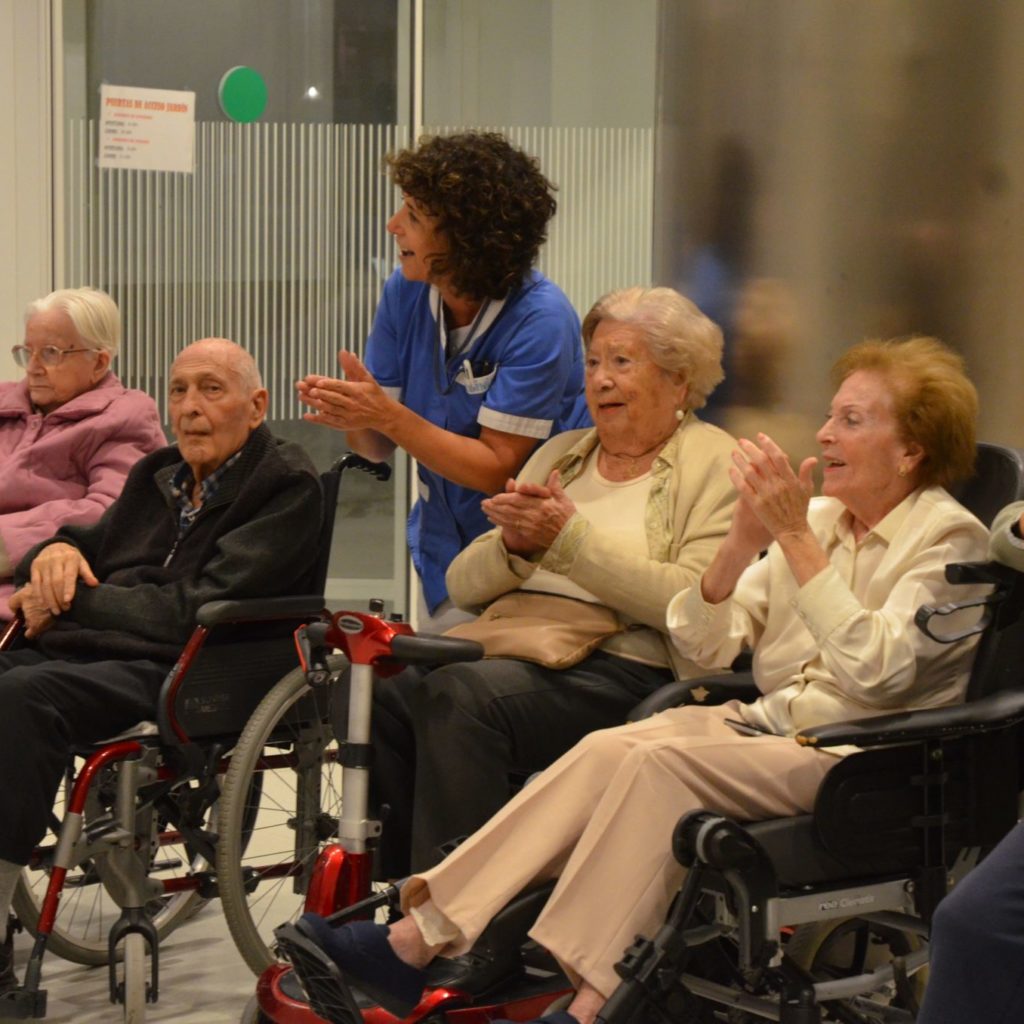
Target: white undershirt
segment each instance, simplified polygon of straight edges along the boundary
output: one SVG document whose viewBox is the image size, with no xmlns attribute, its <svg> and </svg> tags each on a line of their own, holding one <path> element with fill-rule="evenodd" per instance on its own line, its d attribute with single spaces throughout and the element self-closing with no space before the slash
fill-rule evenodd
<svg viewBox="0 0 1024 1024">
<path fill-rule="evenodd" d="M 564 488 L 579 513 L 606 536 L 612 536 L 622 550 L 643 558 L 650 558 L 645 526 L 646 510 L 653 481 L 651 471 L 629 481 L 610 481 L 599 471 L 597 454 L 599 447 L 587 458 L 583 471 Z M 644 627 L 631 630 L 629 634 L 617 634 L 604 643 L 601 649 L 651 665 L 665 666 L 669 663 L 661 636 L 656 630 Z M 562 575 L 539 567 L 521 589 L 554 594 L 598 604 L 607 603 Z M 623 587 L 630 587 L 630 581 L 622 580 Z"/>
<path fill-rule="evenodd" d="M 644 558 L 649 557 L 645 526 L 645 511 L 653 479 L 650 471 L 634 479 L 620 482 L 608 480 L 599 472 L 596 447 L 593 455 L 587 459 L 583 469 L 565 488 L 578 513 L 604 534 L 615 537 L 619 546 L 624 550 Z M 602 600 L 562 575 L 538 567 L 522 589 L 561 595 L 592 603 L 603 604 Z"/>
</svg>

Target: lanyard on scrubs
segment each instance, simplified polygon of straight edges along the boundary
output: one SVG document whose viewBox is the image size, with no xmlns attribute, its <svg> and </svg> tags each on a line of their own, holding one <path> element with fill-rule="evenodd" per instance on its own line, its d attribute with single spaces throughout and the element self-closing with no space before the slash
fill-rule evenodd
<svg viewBox="0 0 1024 1024">
<path fill-rule="evenodd" d="M 442 298 L 438 292 L 438 304 L 436 320 L 436 351 L 434 357 L 434 364 L 435 386 L 439 394 L 444 397 L 448 396 L 454 388 L 458 374 L 446 386 L 445 382 L 448 358 L 445 352 L 445 346 L 442 328 L 442 322 L 444 306 Z M 472 323 L 467 336 L 453 356 L 457 356 L 469 351 L 479 327 L 489 307 L 491 301 L 488 297 L 483 303 Z M 468 359 L 463 361 L 464 365 L 468 363 Z M 471 378 L 472 373 L 468 371 Z"/>
</svg>

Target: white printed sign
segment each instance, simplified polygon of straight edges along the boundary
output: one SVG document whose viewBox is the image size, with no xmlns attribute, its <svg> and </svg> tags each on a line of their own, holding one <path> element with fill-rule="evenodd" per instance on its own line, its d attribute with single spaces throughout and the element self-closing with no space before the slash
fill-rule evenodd
<svg viewBox="0 0 1024 1024">
<path fill-rule="evenodd" d="M 98 167 L 105 168 L 166 171 L 192 173 L 195 129 L 195 92 L 101 85 L 98 151 Z"/>
</svg>

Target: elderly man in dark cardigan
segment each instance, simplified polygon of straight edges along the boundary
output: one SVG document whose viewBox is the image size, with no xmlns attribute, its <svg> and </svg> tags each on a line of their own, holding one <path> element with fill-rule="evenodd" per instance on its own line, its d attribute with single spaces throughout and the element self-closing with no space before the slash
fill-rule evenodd
<svg viewBox="0 0 1024 1024">
<path fill-rule="evenodd" d="M 176 444 L 145 456 L 131 471 L 121 495 L 94 526 L 69 526 L 27 553 L 15 572 L 18 588 L 9 603 L 26 621 L 26 645 L 0 655 L 0 922 L 5 921 L 18 874 L 42 835 L 70 751 L 154 716 L 159 687 L 191 632 L 198 607 L 208 601 L 301 593 L 311 582 L 322 504 L 318 474 L 298 445 L 275 439 L 263 423 L 268 397 L 251 356 L 231 341 L 210 338 L 186 347 L 172 365 L 169 404 Z M 14 986 L 9 940 L 0 951 L 0 991 Z"/>
</svg>

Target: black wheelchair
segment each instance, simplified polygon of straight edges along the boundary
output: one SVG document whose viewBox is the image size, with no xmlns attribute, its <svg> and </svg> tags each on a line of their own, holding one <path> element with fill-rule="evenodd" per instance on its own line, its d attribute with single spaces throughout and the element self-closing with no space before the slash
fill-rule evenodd
<svg viewBox="0 0 1024 1024">
<path fill-rule="evenodd" d="M 993 562 L 947 566 L 949 582 L 992 585 L 990 596 L 917 611 L 916 626 L 945 644 L 981 634 L 964 705 L 895 714 L 804 730 L 796 741 L 823 749 L 853 744 L 862 751 L 845 757 L 827 774 L 810 815 L 755 823 L 738 823 L 704 811 L 680 819 L 673 834 L 673 854 L 690 870 L 661 930 L 653 937 L 639 937 L 616 968 L 623 980 L 600 1014 L 605 1024 L 624 1024 L 632 1020 L 739 1021 L 777 1020 L 785 1024 L 831 1021 L 895 1024 L 914 1020 L 927 978 L 929 922 L 941 897 L 1017 822 L 1022 753 L 1018 726 L 1024 719 L 1024 693 L 1019 667 L 1024 656 L 1024 576 Z M 976 476 L 959 490 L 958 498 L 988 525 L 1002 506 L 1024 495 L 1024 457 L 1016 450 L 980 444 Z M 638 708 L 639 716 L 694 698 L 720 702 L 745 692 L 747 679 L 715 677 L 670 687 Z M 943 629 L 941 623 L 980 606 L 980 621 L 965 629 Z"/>
<path fill-rule="evenodd" d="M 342 472 L 355 467 L 384 481 L 391 469 L 349 453 L 321 477 L 326 510 L 317 542 L 317 579 L 309 596 L 212 602 L 199 609 L 195 630 L 162 686 L 155 722 L 145 723 L 77 755 L 57 796 L 48 837 L 38 845 L 13 894 L 12 910 L 35 937 L 23 985 L 0 997 L 0 1020 L 45 1017 L 47 992 L 41 987 L 41 963 L 47 950 L 81 964 L 109 964 L 111 1001 L 122 1005 L 125 1021 L 142 1022 L 146 1004 L 159 996 L 159 942 L 207 901 L 221 897 L 233 935 L 253 934 L 254 894 L 264 880 L 275 879 L 274 921 L 300 913 L 313 865 L 340 814 L 337 752 L 324 703 L 296 700 L 279 717 L 280 747 L 273 774 L 247 776 L 237 836 L 226 837 L 223 822 L 224 788 L 241 736 L 260 730 L 268 715 L 263 700 L 300 662 L 293 634 L 299 625 L 324 617 L 328 561 Z M 256 971 L 270 958 L 264 945 L 261 958 L 240 943 L 243 954 Z"/>
</svg>

